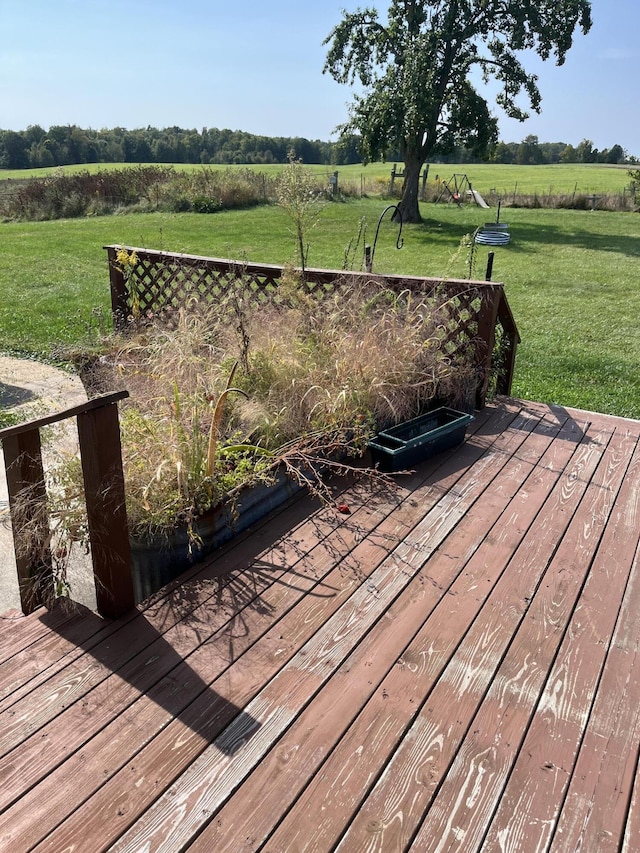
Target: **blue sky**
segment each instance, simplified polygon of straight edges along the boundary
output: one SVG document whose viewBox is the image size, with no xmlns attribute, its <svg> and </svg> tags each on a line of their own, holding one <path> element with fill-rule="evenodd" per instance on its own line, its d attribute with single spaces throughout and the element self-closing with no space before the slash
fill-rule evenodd
<svg viewBox="0 0 640 853">
<path fill-rule="evenodd" d="M 30 125 L 76 124 L 82 127 L 224 127 L 273 136 L 299 136 L 329 140 L 335 127 L 346 119 L 350 90 L 321 73 L 326 50 L 321 43 L 341 17 L 341 10 L 371 4 L 349 0 L 321 0 L 312 4 L 293 0 L 208 0 L 21 0 L 0 0 L 0 26 L 4 35 L 0 49 L 0 128 L 20 130 Z M 640 157 L 640 117 L 637 73 L 640 57 L 640 0 L 592 0 L 594 25 L 588 37 L 578 36 L 563 68 L 529 59 L 526 66 L 539 74 L 543 113 L 522 124 L 500 118 L 500 138 L 516 142 L 534 133 L 543 141 L 565 141 L 575 145 L 589 137 L 599 149 L 618 144 Z M 384 12 L 386 3 L 376 3 Z"/>
</svg>

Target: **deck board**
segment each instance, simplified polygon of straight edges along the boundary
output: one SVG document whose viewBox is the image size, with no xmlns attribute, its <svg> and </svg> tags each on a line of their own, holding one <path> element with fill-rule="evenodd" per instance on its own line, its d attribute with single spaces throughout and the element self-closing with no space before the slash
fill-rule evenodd
<svg viewBox="0 0 640 853">
<path fill-rule="evenodd" d="M 499 851 L 636 849 L 640 818 L 638 767 L 640 728 L 640 550 L 640 423 L 540 404 L 504 399 L 480 412 L 463 445 L 399 477 L 396 490 L 365 483 L 346 483 L 339 499 L 352 510 L 347 516 L 300 497 L 120 620 L 112 623 L 88 612 L 55 610 L 0 623 L 0 847 L 12 851 L 293 851 Z"/>
</svg>

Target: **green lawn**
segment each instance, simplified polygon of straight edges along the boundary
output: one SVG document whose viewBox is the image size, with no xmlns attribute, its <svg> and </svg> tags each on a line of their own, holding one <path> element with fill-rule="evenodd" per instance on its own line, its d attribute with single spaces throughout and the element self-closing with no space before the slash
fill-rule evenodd
<svg viewBox="0 0 640 853">
<path fill-rule="evenodd" d="M 513 393 L 520 397 L 640 418 L 640 336 L 636 327 L 640 311 L 640 290 L 637 285 L 640 255 L 640 218 L 637 214 L 548 210 L 503 209 L 501 219 L 508 222 L 513 239 L 508 247 L 496 249 L 493 279 L 505 282 L 506 292 L 522 335 Z M 266 207 L 211 214 L 139 214 L 52 222 L 0 224 L 0 350 L 51 359 L 57 347 L 79 341 L 108 314 L 109 294 L 105 244 L 114 243 L 279 264 L 293 260 L 294 244 L 289 222 L 278 208 Z M 468 254 L 459 248 L 461 237 L 495 215 L 495 211 L 441 204 L 423 206 L 424 224 L 403 229 L 404 247 L 399 252 L 395 247 L 397 228 L 387 215 L 382 224 L 375 255 L 375 271 L 433 276 L 466 277 Z M 385 201 L 369 198 L 327 205 L 310 235 L 309 265 L 341 269 L 347 244 L 357 238 L 360 222 L 366 220 L 367 242 L 371 242 Z M 476 276 L 483 279 L 488 249 L 479 246 L 476 259 Z"/>
</svg>

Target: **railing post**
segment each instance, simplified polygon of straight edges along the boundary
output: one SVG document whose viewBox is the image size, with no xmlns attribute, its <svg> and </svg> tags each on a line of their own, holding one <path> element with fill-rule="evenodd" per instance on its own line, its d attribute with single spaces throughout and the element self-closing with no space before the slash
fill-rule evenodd
<svg viewBox="0 0 640 853">
<path fill-rule="evenodd" d="M 476 359 L 481 371 L 480 381 L 476 395 L 476 404 L 479 409 L 484 408 L 490 378 L 492 363 L 492 356 L 495 343 L 495 333 L 498 310 L 501 293 L 501 288 L 496 285 L 481 288 L 481 306 L 478 318 L 478 339 L 476 349 Z"/>
<path fill-rule="evenodd" d="M 53 575 L 50 545 L 50 532 L 39 429 L 35 429 L 6 437 L 2 440 L 20 596 L 22 609 L 25 614 L 30 613 L 53 597 Z"/>
<path fill-rule="evenodd" d="M 107 253 L 110 281 L 112 316 L 115 330 L 122 330 L 126 325 L 126 320 L 129 312 L 128 295 L 125 277 L 123 271 L 117 262 L 117 250 L 115 246 L 106 246 Z"/>
<path fill-rule="evenodd" d="M 117 405 L 113 404 L 77 414 L 77 423 L 84 482 L 87 513 L 95 580 L 98 612 L 109 618 L 116 618 L 134 607 L 135 602 L 131 571 L 131 556 L 127 522 L 119 424 Z"/>
<path fill-rule="evenodd" d="M 497 390 L 498 394 L 510 395 L 515 367 L 517 346 L 520 342 L 520 337 L 510 308 L 503 290 L 500 296 L 497 316 L 503 328 L 505 343 L 503 355 L 504 363 L 504 368 L 498 377 Z"/>
</svg>

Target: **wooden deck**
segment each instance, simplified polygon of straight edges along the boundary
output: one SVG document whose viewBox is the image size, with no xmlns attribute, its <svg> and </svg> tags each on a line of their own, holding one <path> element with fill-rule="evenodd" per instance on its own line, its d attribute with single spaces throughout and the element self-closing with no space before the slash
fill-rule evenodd
<svg viewBox="0 0 640 853">
<path fill-rule="evenodd" d="M 400 481 L 397 493 L 355 485 L 339 497 L 352 511 L 317 510 L 303 497 L 129 616 L 111 623 L 88 612 L 41 612 L 26 618 L 2 619 L 0 634 L 0 850 L 7 851 L 259 851 L 539 851 L 636 851 L 640 849 L 640 556 L 640 422 L 505 400 L 479 413 L 461 449 L 439 456 Z"/>
</svg>

